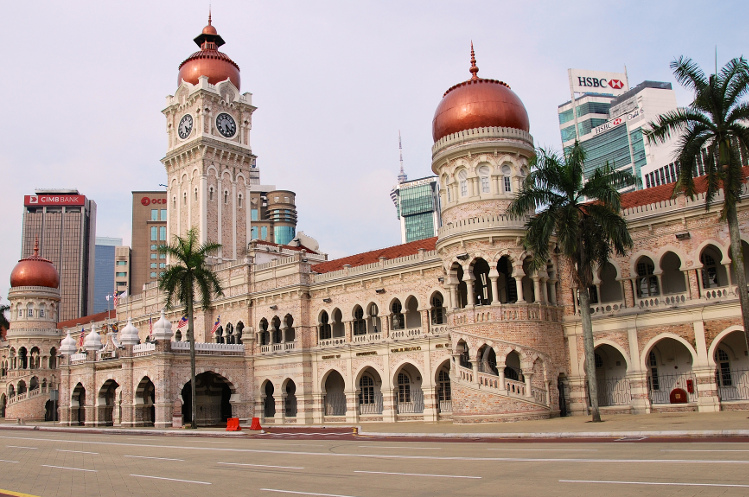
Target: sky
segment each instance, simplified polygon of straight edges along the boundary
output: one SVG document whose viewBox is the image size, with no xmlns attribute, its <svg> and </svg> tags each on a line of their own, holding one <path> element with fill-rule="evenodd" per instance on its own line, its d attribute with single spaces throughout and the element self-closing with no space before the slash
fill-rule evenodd
<svg viewBox="0 0 749 497">
<path fill-rule="evenodd" d="M 398 133 L 402 136 L 404 168 L 411 180 L 431 175 L 431 118 L 446 89 L 469 78 L 470 42 L 474 43 L 480 77 L 505 80 L 526 105 L 536 146 L 560 149 L 557 106 L 569 100 L 567 68 L 628 72 L 630 87 L 646 79 L 673 82 L 679 105 L 688 105 L 691 96 L 676 84 L 668 64 L 680 55 L 690 56 L 709 72 L 727 61 L 747 53 L 746 20 L 749 16 L 749 1 L 563 1 L 356 1 L 344 0 L 251 2 L 238 0 L 211 0 L 213 23 L 226 42 L 221 49 L 241 67 L 242 91 L 252 93 L 255 107 L 251 142 L 264 183 L 297 193 L 298 229 L 320 241 L 320 250 L 334 258 L 400 244 L 399 225 L 389 194 L 399 170 Z M 167 178 L 160 160 L 166 152 L 165 97 L 176 91 L 178 65 L 198 48 L 192 41 L 207 23 L 208 0 L 103 2 L 102 1 L 7 2 L 3 5 L 5 41 L 0 84 L 4 94 L 0 164 L 4 185 L 0 199 L 2 238 L 0 249 L 0 300 L 6 304 L 10 273 L 20 257 L 23 197 L 38 188 L 75 188 L 98 204 L 96 235 L 131 239 L 131 191 L 157 189 Z"/>
</svg>

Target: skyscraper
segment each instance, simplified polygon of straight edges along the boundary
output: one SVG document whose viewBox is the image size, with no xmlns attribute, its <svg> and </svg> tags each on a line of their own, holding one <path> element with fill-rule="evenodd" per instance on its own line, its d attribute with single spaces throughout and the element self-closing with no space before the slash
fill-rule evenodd
<svg viewBox="0 0 749 497">
<path fill-rule="evenodd" d="M 60 320 L 72 319 L 90 314 L 93 308 L 94 265 L 96 213 L 96 203 L 82 195 L 75 189 L 37 189 L 34 195 L 24 195 L 24 202 L 22 249 L 21 258 L 31 257 L 34 253 L 35 241 L 39 239 L 39 255 L 53 263 L 60 276 L 60 295 L 61 299 L 59 315 Z"/>
<path fill-rule="evenodd" d="M 159 274 L 166 266 L 166 255 L 158 253 L 158 246 L 168 243 L 167 234 L 167 193 L 163 191 L 133 191 L 132 218 L 132 250 L 129 263 L 130 273 L 129 277 L 130 285 L 129 291 L 130 295 L 140 293 L 145 284 L 157 281 Z M 119 285 L 118 292 L 126 289 Z M 117 284 L 125 280 L 119 279 Z"/>
<path fill-rule="evenodd" d="M 122 238 L 96 237 L 95 242 L 96 247 L 94 268 L 95 268 L 93 293 L 94 293 L 93 313 L 98 313 L 107 310 L 108 306 L 106 296 L 112 294 L 114 287 L 115 257 L 115 248 L 122 245 Z"/>
</svg>

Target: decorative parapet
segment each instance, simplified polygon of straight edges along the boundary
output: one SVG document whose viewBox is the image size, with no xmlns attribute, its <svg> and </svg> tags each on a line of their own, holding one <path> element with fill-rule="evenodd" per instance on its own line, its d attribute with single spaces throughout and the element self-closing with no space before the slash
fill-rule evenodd
<svg viewBox="0 0 749 497">
<path fill-rule="evenodd" d="M 244 354 L 245 349 L 243 344 L 232 344 L 210 343 L 195 343 L 195 348 L 196 352 L 233 355 L 240 354 Z M 171 344 L 171 350 L 174 352 L 189 352 L 190 348 L 189 342 L 184 341 L 182 342 L 173 342 Z"/>
<path fill-rule="evenodd" d="M 86 353 L 78 353 L 70 355 L 70 363 L 73 364 L 77 364 L 82 363 L 86 361 L 87 355 Z"/>
<path fill-rule="evenodd" d="M 519 218 L 503 214 L 490 215 L 463 219 L 456 222 L 451 222 L 439 228 L 437 236 L 441 239 L 454 234 L 458 234 L 470 231 L 478 231 L 484 229 L 513 228 L 518 229 L 524 229 L 529 217 L 525 216 Z"/>
<path fill-rule="evenodd" d="M 432 148 L 432 153 L 433 157 L 442 149 L 449 147 L 479 140 L 504 140 L 515 141 L 532 150 L 534 146 L 532 136 L 526 131 L 514 128 L 504 127 L 481 127 L 458 132 L 447 135 L 435 142 Z"/>
<path fill-rule="evenodd" d="M 705 204 L 706 192 L 696 194 L 692 199 L 682 194 L 680 194 L 675 197 L 649 204 L 623 209 L 622 214 L 628 221 L 632 221 L 657 215 L 666 214 L 672 214 L 677 208 L 692 208 L 697 207 L 704 210 Z M 711 204 L 713 206 L 718 206 L 722 204 L 724 199 L 723 191 L 721 188 L 715 196 Z M 749 190 L 745 185 L 742 191 L 741 198 L 745 199 L 749 198 Z"/>
<path fill-rule="evenodd" d="M 353 267 L 345 267 L 340 270 L 314 275 L 314 282 L 315 284 L 337 279 L 338 278 L 364 274 L 372 272 L 376 272 L 389 269 L 412 266 L 416 263 L 432 260 L 437 260 L 439 257 L 437 251 L 428 251 L 424 250 L 412 255 L 391 259 L 383 259 L 377 262 Z"/>
<path fill-rule="evenodd" d="M 151 352 L 155 351 L 156 347 L 156 343 L 144 343 L 138 344 L 133 346 L 133 355 L 137 357 L 138 356 L 147 355 Z"/>
</svg>

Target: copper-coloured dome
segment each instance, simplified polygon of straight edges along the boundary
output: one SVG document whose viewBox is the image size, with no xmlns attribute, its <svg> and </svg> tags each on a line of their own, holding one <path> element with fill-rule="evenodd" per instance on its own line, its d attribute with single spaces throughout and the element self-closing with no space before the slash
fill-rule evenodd
<svg viewBox="0 0 749 497">
<path fill-rule="evenodd" d="M 522 102 L 506 83 L 496 80 L 479 78 L 473 47 L 471 43 L 471 79 L 456 85 L 447 90 L 436 110 L 433 121 L 433 138 L 435 142 L 449 134 L 470 129 L 484 127 L 509 127 L 529 131 L 529 121 L 527 112 Z"/>
<path fill-rule="evenodd" d="M 11 287 L 34 286 L 40 286 L 52 288 L 58 288 L 59 284 L 59 275 L 52 262 L 39 256 L 38 239 L 35 244 L 34 255 L 19 261 L 11 273 L 10 280 Z"/>
<path fill-rule="evenodd" d="M 240 67 L 223 52 L 218 51 L 218 47 L 225 43 L 211 23 L 211 17 L 209 13 L 208 24 L 194 40 L 201 50 L 192 54 L 179 65 L 178 86 L 183 80 L 192 84 L 198 84 L 200 76 L 207 76 L 210 84 L 216 84 L 229 78 L 236 87 L 240 89 Z"/>
</svg>

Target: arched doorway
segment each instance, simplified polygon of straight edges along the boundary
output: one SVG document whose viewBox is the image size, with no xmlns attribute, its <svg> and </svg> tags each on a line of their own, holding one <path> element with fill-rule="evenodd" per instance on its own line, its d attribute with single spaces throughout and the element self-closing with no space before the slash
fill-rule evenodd
<svg viewBox="0 0 749 497">
<path fill-rule="evenodd" d="M 602 407 L 606 406 L 623 405 L 629 405 L 631 402 L 630 383 L 626 377 L 627 369 L 627 363 L 620 351 L 608 344 L 603 344 L 595 348 L 595 356 L 596 376 L 598 395 L 598 405 Z"/>
<path fill-rule="evenodd" d="M 375 369 L 368 366 L 361 374 L 358 381 L 358 394 L 359 414 L 365 415 L 372 414 L 382 414 L 383 410 L 383 396 L 381 390 L 382 379 Z"/>
<path fill-rule="evenodd" d="M 155 422 L 155 386 L 149 377 L 145 376 L 139 383 L 136 389 L 135 395 L 136 413 L 136 422 L 142 426 L 154 426 Z"/>
<path fill-rule="evenodd" d="M 716 366 L 716 372 L 715 377 L 721 402 L 742 401 L 749 400 L 749 357 L 743 330 L 738 329 L 724 336 L 714 348 L 713 356 Z"/>
<path fill-rule="evenodd" d="M 71 424 L 84 425 L 85 423 L 85 397 L 86 393 L 85 389 L 81 383 L 78 383 L 74 389 L 71 398 L 71 405 L 70 420 Z"/>
<path fill-rule="evenodd" d="M 395 396 L 397 403 L 397 414 L 404 414 L 423 413 L 424 407 L 424 399 L 422 387 L 422 378 L 418 369 L 410 363 L 406 363 L 397 371 L 394 378 L 396 387 Z"/>
<path fill-rule="evenodd" d="M 681 342 L 672 338 L 664 337 L 652 346 L 645 357 L 648 374 L 648 384 L 651 404 L 671 404 L 674 396 L 671 394 L 678 394 L 679 404 L 684 401 L 692 403 L 697 401 L 697 385 L 696 378 L 692 371 L 693 356 L 690 350 Z"/>
<path fill-rule="evenodd" d="M 273 419 L 276 413 L 274 393 L 275 389 L 271 381 L 266 381 L 263 389 L 264 395 L 264 409 L 263 413 L 265 418 L 268 419 L 268 418 Z"/>
<path fill-rule="evenodd" d="M 295 418 L 297 415 L 297 408 L 296 387 L 295 382 L 290 379 L 286 382 L 285 389 L 285 417 L 291 417 Z"/>
<path fill-rule="evenodd" d="M 452 413 L 451 383 L 449 374 L 450 368 L 450 362 L 446 360 L 438 370 L 436 379 L 438 407 L 440 413 Z"/>
<path fill-rule="evenodd" d="M 226 424 L 226 420 L 232 416 L 232 407 L 230 401 L 232 393 L 231 384 L 224 378 L 218 374 L 209 371 L 196 375 L 195 384 L 196 388 L 197 426 L 221 426 Z M 191 382 L 187 381 L 182 390 L 183 405 L 182 412 L 185 423 L 192 423 L 192 409 Z"/>
<path fill-rule="evenodd" d="M 99 391 L 98 402 L 97 406 L 98 410 L 98 425 L 111 426 L 114 424 L 114 410 L 117 398 L 117 390 L 120 386 L 115 380 L 109 379 L 104 383 Z"/>
<path fill-rule="evenodd" d="M 334 370 L 329 373 L 325 381 L 324 412 L 326 416 L 342 416 L 346 414 L 347 410 L 346 405 L 345 386 L 345 382 L 341 374 Z"/>
</svg>

